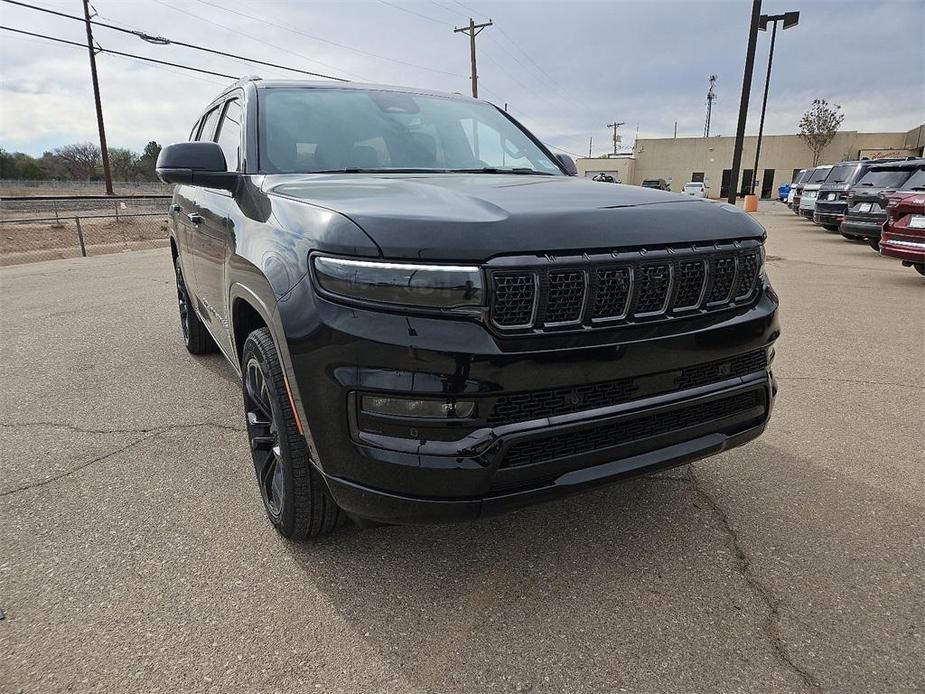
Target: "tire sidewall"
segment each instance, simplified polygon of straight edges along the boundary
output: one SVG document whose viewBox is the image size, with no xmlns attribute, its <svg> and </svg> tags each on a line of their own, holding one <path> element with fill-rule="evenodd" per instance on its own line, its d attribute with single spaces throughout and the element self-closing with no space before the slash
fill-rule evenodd
<svg viewBox="0 0 925 694">
<path fill-rule="evenodd" d="M 289 441 L 292 433 L 288 428 L 292 426 L 292 417 L 286 396 L 279 390 L 282 385 L 276 376 L 279 366 L 278 358 L 274 348 L 272 354 L 268 354 L 266 348 L 258 341 L 249 336 L 245 343 L 242 354 L 243 373 L 242 378 L 242 393 L 246 395 L 246 370 L 251 359 L 256 359 L 266 380 L 270 397 L 270 406 L 274 420 L 277 425 L 278 443 L 280 450 L 280 460 L 283 466 L 283 498 L 279 518 L 274 518 L 268 510 L 261 494 L 261 499 L 268 519 L 284 537 L 291 537 L 295 531 L 295 487 L 292 469 L 292 453 Z"/>
</svg>

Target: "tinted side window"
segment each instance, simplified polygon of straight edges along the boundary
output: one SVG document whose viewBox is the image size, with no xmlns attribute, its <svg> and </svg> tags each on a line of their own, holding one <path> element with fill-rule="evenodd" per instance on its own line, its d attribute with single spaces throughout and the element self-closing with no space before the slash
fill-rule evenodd
<svg viewBox="0 0 925 694">
<path fill-rule="evenodd" d="M 207 141 L 212 140 L 220 113 L 220 107 L 217 107 L 208 113 L 204 120 L 203 126 L 200 130 L 196 138 L 197 141 Z"/>
<path fill-rule="evenodd" d="M 242 112 L 238 99 L 233 99 L 227 102 L 216 141 L 217 141 L 223 151 L 227 165 L 227 170 L 236 172 L 239 168 L 240 160 L 239 152 L 240 148 Z"/>
</svg>

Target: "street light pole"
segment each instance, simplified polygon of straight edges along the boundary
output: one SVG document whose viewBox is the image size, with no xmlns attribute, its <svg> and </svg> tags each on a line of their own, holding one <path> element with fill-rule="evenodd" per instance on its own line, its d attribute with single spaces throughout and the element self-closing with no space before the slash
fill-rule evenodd
<svg viewBox="0 0 925 694">
<path fill-rule="evenodd" d="M 750 27 L 738 120 L 729 185 L 727 200 L 728 204 L 735 204 L 737 195 L 739 174 L 741 165 L 744 134 L 751 86 L 759 19 L 761 8 L 761 0 L 753 0 L 753 4 Z"/>
<path fill-rule="evenodd" d="M 783 29 L 787 29 L 799 23 L 799 12 L 791 12 L 778 15 L 760 15 L 758 29 L 765 32 L 769 22 L 773 24 L 764 92 L 760 120 L 759 130 L 756 145 L 755 161 L 750 186 L 750 192 L 754 194 L 756 181 L 758 174 L 758 168 L 768 94 L 776 37 L 777 25 L 779 21 L 783 22 Z"/>
</svg>

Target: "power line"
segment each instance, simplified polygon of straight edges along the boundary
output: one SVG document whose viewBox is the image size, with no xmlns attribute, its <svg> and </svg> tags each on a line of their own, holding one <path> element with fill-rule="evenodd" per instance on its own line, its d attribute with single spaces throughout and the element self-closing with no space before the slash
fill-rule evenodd
<svg viewBox="0 0 925 694">
<path fill-rule="evenodd" d="M 195 0 L 201 4 L 209 6 L 278 28 L 299 35 L 362 55 L 430 72 L 456 77 L 464 78 L 465 76 L 458 73 L 449 72 L 370 52 L 308 33 L 267 19 L 215 4 L 206 0 Z"/>
<path fill-rule="evenodd" d="M 172 62 L 159 60 L 138 55 L 104 48 L 97 46 L 95 50 L 99 53 L 104 53 L 162 65 L 180 68 L 200 73 L 231 79 L 238 79 L 238 77 L 212 71 Z M 64 39 L 5 26 L 0 26 L 0 30 L 4 30 L 38 38 L 40 38 L 85 49 L 87 45 Z"/>
<path fill-rule="evenodd" d="M 429 21 L 445 26 L 449 25 L 449 22 L 444 21 L 409 9 L 386 1 L 387 0 L 377 0 L 382 4 L 387 6 L 416 16 Z"/>
<path fill-rule="evenodd" d="M 95 20 L 90 20 L 90 23 L 108 29 L 136 36 L 148 42 L 163 45 L 171 44 L 242 61 L 295 72 L 311 76 L 347 82 L 346 79 L 324 74 L 246 57 L 198 45 L 170 39 L 162 36 L 155 36 L 144 32 L 127 29 Z M 78 21 L 85 22 L 84 18 L 15 0 L 1 0 L 6 3 L 65 18 Z M 186 12 L 162 3 L 160 3 L 177 11 Z M 310 60 L 306 56 L 298 56 Z"/>
</svg>

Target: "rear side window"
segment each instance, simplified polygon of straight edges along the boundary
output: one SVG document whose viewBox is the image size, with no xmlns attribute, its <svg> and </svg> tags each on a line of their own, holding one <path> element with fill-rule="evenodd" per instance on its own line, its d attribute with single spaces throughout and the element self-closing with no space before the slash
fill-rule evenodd
<svg viewBox="0 0 925 694">
<path fill-rule="evenodd" d="M 240 103 L 236 98 L 227 102 L 216 141 L 220 146 L 224 154 L 228 171 L 238 171 L 240 164 L 240 149 L 242 113 Z"/>
<path fill-rule="evenodd" d="M 220 107 L 216 107 L 209 112 L 203 121 L 203 125 L 196 138 L 197 141 L 211 141 L 215 132 L 215 128 L 220 114 Z"/>
<path fill-rule="evenodd" d="M 918 169 L 903 185 L 904 190 L 920 190 L 925 189 L 925 169 Z"/>
<path fill-rule="evenodd" d="M 856 184 L 860 187 L 892 187 L 901 185 L 910 178 L 913 170 L 909 168 L 884 169 L 872 169 L 865 174 Z"/>
<path fill-rule="evenodd" d="M 824 182 L 829 175 L 833 169 L 830 167 L 825 169 L 820 168 L 813 171 L 812 175 L 806 183 L 813 184 L 820 183 Z"/>
<path fill-rule="evenodd" d="M 837 166 L 833 168 L 826 182 L 832 184 L 838 184 L 851 183 L 856 171 L 860 168 L 858 165 L 853 164 L 849 165 Z"/>
</svg>

